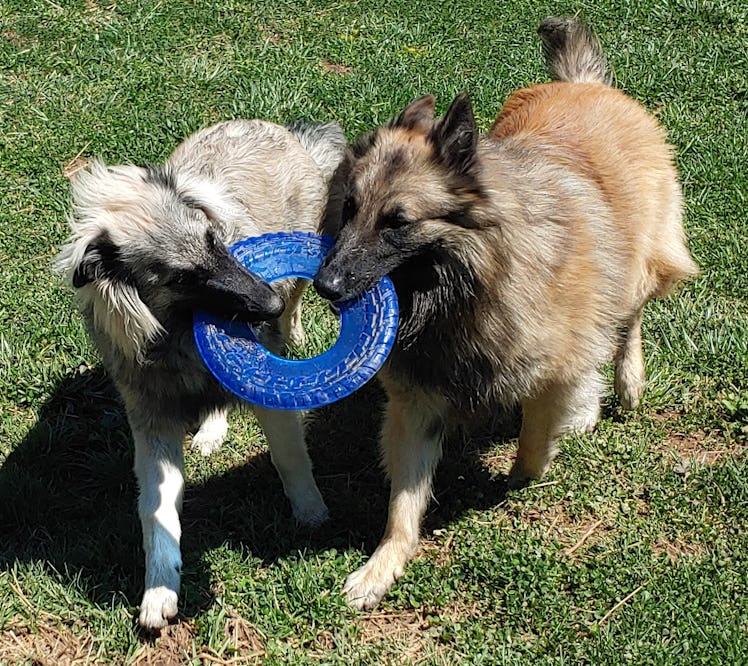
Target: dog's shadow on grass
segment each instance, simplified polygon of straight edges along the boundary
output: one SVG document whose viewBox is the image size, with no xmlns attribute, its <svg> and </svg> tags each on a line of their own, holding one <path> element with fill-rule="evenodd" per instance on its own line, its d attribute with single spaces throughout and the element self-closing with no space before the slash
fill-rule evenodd
<svg viewBox="0 0 748 666">
<path fill-rule="evenodd" d="M 78 371 L 63 380 L 39 412 L 36 424 L 0 467 L 0 567 L 8 569 L 16 562 L 39 562 L 54 568 L 65 579 L 75 578 L 93 602 L 107 605 L 120 594 L 133 606 L 139 604 L 143 581 L 143 561 L 129 426 L 115 390 L 102 367 Z M 386 521 L 388 487 L 379 464 L 377 441 L 384 395 L 375 381 L 344 401 L 321 409 L 307 418 L 307 437 L 316 477 L 332 519 L 315 531 L 296 526 L 267 452 L 251 457 L 245 464 L 196 482 L 187 477 L 182 520 L 183 581 L 182 612 L 189 617 L 212 604 L 208 565 L 201 560 L 206 551 L 224 544 L 242 547 L 267 564 L 295 553 L 354 548 L 370 553 L 381 536 Z M 436 501 L 431 503 L 425 524 L 426 530 L 444 526 L 467 510 L 491 507 L 503 501 L 506 488 L 503 477 L 494 478 L 480 457 L 487 446 L 516 436 L 517 421 L 511 417 L 469 439 L 458 435 L 447 442 L 434 489 Z"/>
</svg>

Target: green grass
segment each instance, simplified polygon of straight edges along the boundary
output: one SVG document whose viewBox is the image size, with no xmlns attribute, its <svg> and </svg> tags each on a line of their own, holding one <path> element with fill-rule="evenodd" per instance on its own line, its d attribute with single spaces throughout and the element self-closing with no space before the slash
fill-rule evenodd
<svg viewBox="0 0 748 666">
<path fill-rule="evenodd" d="M 222 663 L 240 655 L 245 663 L 612 664 L 745 664 L 748 651 L 748 381 L 748 147 L 748 5 L 734 0 L 615 3 L 458 0 L 448 3 L 361 0 L 353 3 L 255 2 L 3 0 L 0 11 L 0 663 Z M 441 110 L 461 89 L 471 93 L 480 126 L 487 129 L 510 90 L 544 78 L 535 27 L 545 14 L 579 13 L 594 26 L 609 53 L 618 85 L 659 115 L 676 146 L 686 196 L 687 234 L 703 274 L 674 297 L 649 306 L 644 323 L 649 389 L 635 414 L 622 414 L 611 398 L 595 434 L 565 439 L 560 457 L 543 483 L 505 496 L 501 477 L 514 453 L 515 418 L 456 436 L 447 446 L 424 527 L 423 546 L 401 582 L 373 614 L 347 610 L 340 592 L 343 578 L 372 551 L 385 524 L 386 488 L 377 462 L 376 437 L 382 395 L 376 384 L 308 418 L 310 453 L 333 520 L 315 533 L 295 527 L 257 425 L 248 413 L 235 415 L 228 444 L 209 460 L 187 451 L 188 486 L 184 511 L 184 570 L 180 621 L 155 640 L 139 635 L 133 618 L 141 593 L 143 570 L 129 434 L 122 410 L 63 288 L 48 267 L 66 233 L 67 167 L 79 156 L 134 163 L 161 161 L 191 130 L 229 117 L 338 120 L 351 138 L 389 118 L 412 98 L 432 91 Z M 329 346 L 334 326 L 323 308 L 311 306 L 309 354 Z"/>
<path fill-rule="evenodd" d="M 302 305 L 301 314 L 305 337 L 303 344 L 291 344 L 287 355 L 293 359 L 304 359 L 320 355 L 330 349 L 339 336 L 340 330 L 340 319 L 332 309 L 317 293 L 314 289 L 307 289 L 302 298 Z"/>
</svg>

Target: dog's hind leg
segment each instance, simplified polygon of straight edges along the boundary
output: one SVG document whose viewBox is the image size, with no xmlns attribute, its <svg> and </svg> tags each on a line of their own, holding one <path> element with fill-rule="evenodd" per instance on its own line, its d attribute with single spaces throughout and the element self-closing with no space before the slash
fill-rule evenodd
<svg viewBox="0 0 748 666">
<path fill-rule="evenodd" d="M 441 454 L 441 442 L 444 428 L 442 414 L 425 403 L 421 405 L 391 399 L 387 407 L 381 441 L 384 462 L 391 484 L 388 520 L 385 533 L 376 550 L 366 564 L 348 576 L 344 589 L 349 604 L 359 609 L 372 609 L 403 573 L 405 565 L 417 549 L 420 525 L 431 495 L 433 473 Z"/>
<path fill-rule="evenodd" d="M 642 348 L 641 332 L 643 305 L 631 318 L 628 323 L 624 338 L 617 352 L 615 360 L 615 371 L 614 388 L 622 407 L 629 410 L 636 408 L 642 396 L 646 380 Z"/>
<path fill-rule="evenodd" d="M 158 629 L 164 627 L 177 614 L 181 567 L 180 536 L 181 538 L 180 516 L 183 488 L 183 442 L 185 431 L 176 428 L 171 431 L 151 431 L 132 425 L 135 448 L 135 462 L 134 467 L 140 491 L 138 505 L 143 535 L 143 546 L 145 553 L 145 591 L 141 604 L 139 622 L 146 629 Z"/>
<path fill-rule="evenodd" d="M 558 441 L 563 434 L 571 432 L 585 432 L 593 430 L 600 416 L 600 397 L 602 389 L 602 384 L 598 371 L 591 370 L 580 378 L 575 384 L 554 384 L 537 397 L 524 400 L 522 404 L 523 418 L 517 457 L 509 476 L 509 487 L 514 488 L 524 487 L 529 480 L 542 478 L 558 452 Z"/>
<path fill-rule="evenodd" d="M 315 482 L 312 472 L 312 465 L 306 449 L 303 428 L 300 415 L 296 412 L 267 409 L 255 406 L 254 411 L 268 443 L 272 461 L 282 481 L 285 493 L 291 502 L 293 514 L 301 523 L 312 526 L 319 525 L 328 518 L 328 510 Z"/>
<path fill-rule="evenodd" d="M 229 429 L 227 418 L 227 410 L 223 409 L 216 409 L 204 415 L 198 431 L 192 436 L 191 448 L 200 451 L 202 455 L 207 457 L 218 451 L 221 447 Z"/>
</svg>

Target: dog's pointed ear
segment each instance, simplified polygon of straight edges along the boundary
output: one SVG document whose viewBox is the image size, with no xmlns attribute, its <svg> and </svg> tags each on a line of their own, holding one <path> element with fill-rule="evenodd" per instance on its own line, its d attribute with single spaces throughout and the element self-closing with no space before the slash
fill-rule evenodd
<svg viewBox="0 0 748 666">
<path fill-rule="evenodd" d="M 454 99 L 445 115 L 435 126 L 431 134 L 432 139 L 437 147 L 438 153 L 443 162 L 458 173 L 467 174 L 471 171 L 475 161 L 478 138 L 478 133 L 470 99 L 467 93 L 463 92 Z"/>
<path fill-rule="evenodd" d="M 393 127 L 399 127 L 407 129 L 422 129 L 426 130 L 430 129 L 433 124 L 433 118 L 435 110 L 435 97 L 432 95 L 425 95 L 411 102 L 390 124 Z"/>
<path fill-rule="evenodd" d="M 106 231 L 104 231 L 91 241 L 87 246 L 81 259 L 76 267 L 72 277 L 72 284 L 76 289 L 105 278 L 121 282 L 132 283 L 132 278 L 122 262 L 118 248 Z"/>
</svg>

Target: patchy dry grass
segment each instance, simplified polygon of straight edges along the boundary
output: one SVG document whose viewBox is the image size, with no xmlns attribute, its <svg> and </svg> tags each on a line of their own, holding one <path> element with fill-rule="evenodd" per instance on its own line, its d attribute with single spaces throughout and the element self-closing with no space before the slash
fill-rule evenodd
<svg viewBox="0 0 748 666">
<path fill-rule="evenodd" d="M 94 663 L 94 640 L 84 626 L 73 627 L 62 624 L 55 618 L 40 613 L 33 624 L 29 624 L 21 618 L 13 617 L 5 628 L 0 643 L 0 663 L 9 664 L 30 662 L 39 666 L 82 666 Z"/>
</svg>

